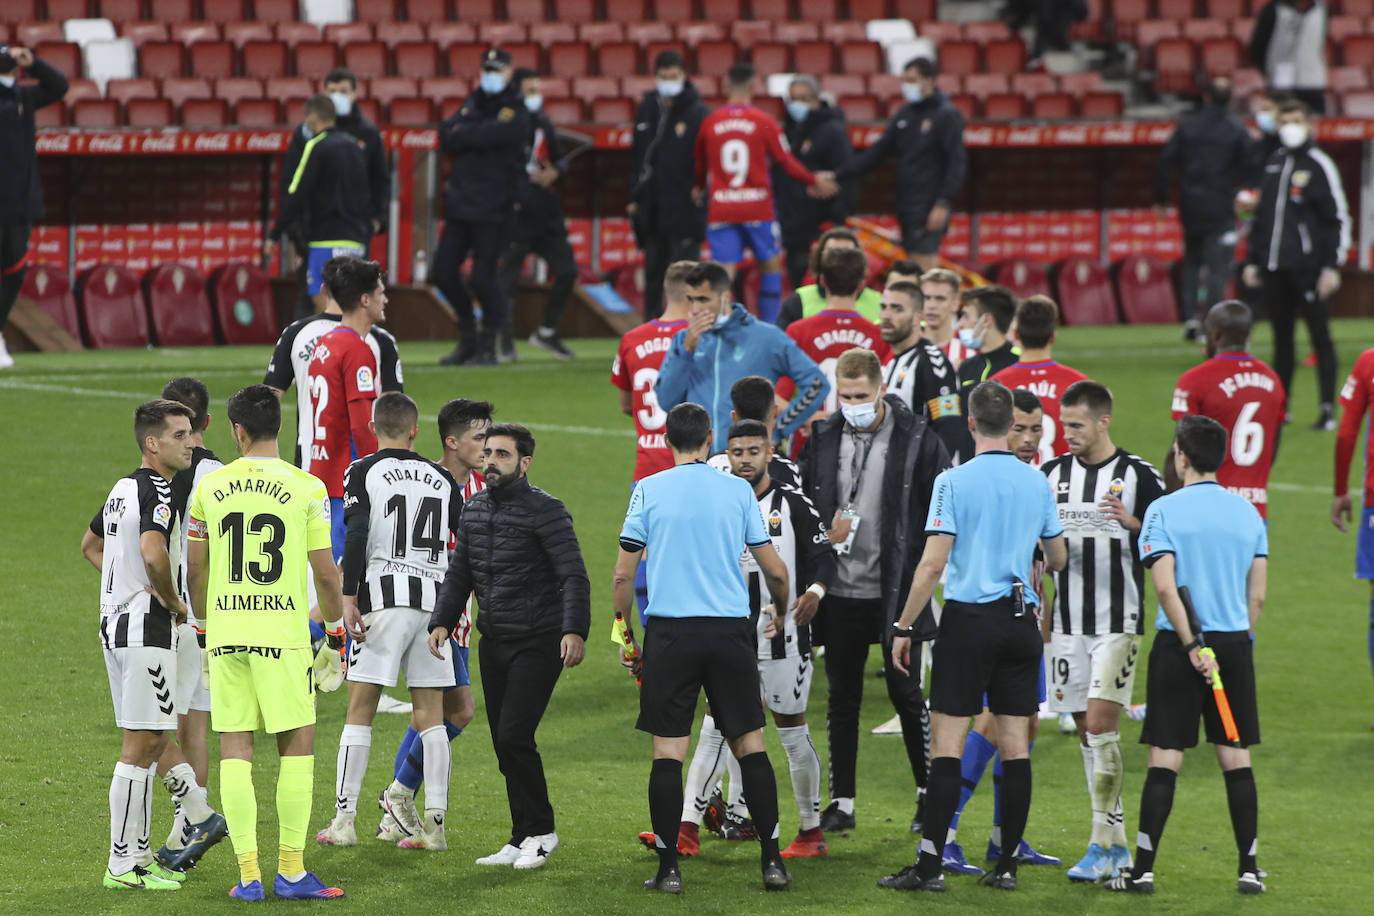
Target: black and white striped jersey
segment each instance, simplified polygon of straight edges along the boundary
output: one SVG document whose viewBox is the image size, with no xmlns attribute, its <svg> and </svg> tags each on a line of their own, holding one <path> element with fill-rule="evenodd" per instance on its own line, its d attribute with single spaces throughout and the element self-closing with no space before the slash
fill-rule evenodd
<svg viewBox="0 0 1374 916">
<path fill-rule="evenodd" d="M 1041 466 L 1055 497 L 1068 551 L 1067 568 L 1055 574 L 1056 596 L 1051 631 L 1070 635 L 1144 634 L 1144 567 L 1140 561 L 1137 544 L 1138 532 L 1129 531 L 1098 507 L 1106 495 L 1117 496 L 1136 519 L 1143 519 L 1147 506 L 1164 493 L 1160 475 L 1150 463 L 1119 448 L 1111 458 L 1097 465 L 1086 465 L 1072 455 L 1059 456 Z"/>
<path fill-rule="evenodd" d="M 187 521 L 189 502 L 192 495 L 204 476 L 223 467 L 223 463 L 209 449 L 198 446 L 193 449 L 191 468 L 177 472 L 171 480 L 171 487 L 173 514 L 173 526 L 170 537 L 171 566 L 174 583 L 180 596 L 190 611 L 190 602 L 187 583 Z"/>
<path fill-rule="evenodd" d="M 795 462 L 775 449 L 774 453 L 769 463 L 769 475 L 771 480 L 783 486 L 801 490 L 801 471 Z M 707 463 L 714 468 L 728 474 L 732 473 L 729 457 L 725 452 L 719 452 L 709 456 Z"/>
<path fill-rule="evenodd" d="M 932 429 L 945 445 L 951 457 L 956 458 L 967 428 L 963 415 L 956 369 L 938 345 L 923 337 L 914 346 L 894 356 L 884 369 L 884 379 L 889 393 L 896 394 L 915 414 L 926 418 Z"/>
<path fill-rule="evenodd" d="M 811 653 L 810 626 L 798 626 L 790 606 L 812 583 L 819 582 L 828 587 L 834 578 L 835 556 L 827 535 L 827 529 L 813 503 L 800 490 L 772 481 L 770 487 L 757 501 L 773 545 L 789 571 L 786 617 L 783 631 L 770 638 L 764 636 L 766 621 L 760 612 L 771 600 L 761 572 L 751 553 L 746 551 L 741 558 L 741 568 L 745 575 L 752 619 L 757 623 L 758 658 L 765 660 L 797 657 Z"/>
<path fill-rule="evenodd" d="M 116 482 L 102 508 L 91 521 L 90 530 L 104 540 L 100 600 L 100 627 L 102 646 L 107 649 L 148 647 L 175 649 L 175 622 L 170 612 L 147 590 L 151 584 L 142 555 L 141 537 L 144 532 L 155 532 L 161 536 L 164 546 L 169 545 L 174 513 L 170 483 L 152 469 L 141 468 Z"/>
<path fill-rule="evenodd" d="M 448 564 L 449 551 L 462 506 L 462 494 L 448 470 L 414 452 L 400 449 L 384 449 L 352 463 L 345 473 L 344 511 L 347 530 L 343 563 L 343 594 L 356 594 L 360 612 L 390 607 L 408 607 L 431 613 Z"/>
</svg>

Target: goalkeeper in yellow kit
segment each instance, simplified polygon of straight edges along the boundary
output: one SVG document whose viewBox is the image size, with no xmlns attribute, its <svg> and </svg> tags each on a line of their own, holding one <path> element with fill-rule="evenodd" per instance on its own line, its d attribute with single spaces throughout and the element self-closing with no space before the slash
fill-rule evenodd
<svg viewBox="0 0 1374 916">
<path fill-rule="evenodd" d="M 264 900 L 256 840 L 256 801 L 251 774 L 254 732 L 261 729 L 276 737 L 281 760 L 276 797 L 280 829 L 278 873 L 273 886 L 276 897 L 322 899 L 342 898 L 343 890 L 327 886 L 304 867 L 303 853 L 314 788 L 315 675 L 309 635 L 307 572 L 313 573 L 331 645 L 337 650 L 343 639 L 341 581 L 331 553 L 329 501 L 323 482 L 280 459 L 276 443 L 281 423 L 280 403 L 271 388 L 253 384 L 228 400 L 227 413 L 241 458 L 203 478 L 189 502 L 188 583 L 197 618 L 204 622 L 213 730 L 221 734 L 221 799 L 241 879 L 229 894 L 238 900 Z M 348 622 L 357 640 L 363 638 L 361 620 Z"/>
</svg>

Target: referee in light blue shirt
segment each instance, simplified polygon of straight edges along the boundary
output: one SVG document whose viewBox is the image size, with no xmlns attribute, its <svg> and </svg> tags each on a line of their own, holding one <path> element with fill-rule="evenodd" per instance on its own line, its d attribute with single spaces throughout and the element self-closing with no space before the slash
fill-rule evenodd
<svg viewBox="0 0 1374 916">
<path fill-rule="evenodd" d="M 881 886 L 902 890 L 944 891 L 942 859 L 948 826 L 958 803 L 961 784 L 960 758 L 971 719 L 986 705 L 996 718 L 999 751 L 1003 760 L 1001 856 L 982 883 L 1008 891 L 1016 888 L 1017 855 L 1028 816 L 1031 793 L 1031 770 L 1028 746 L 1030 718 L 1038 713 L 1038 683 L 1043 647 L 1035 606 L 1038 602 L 1031 575 L 1035 547 L 1042 544 L 1049 571 L 1062 570 L 1068 558 L 1055 500 L 1041 472 L 1019 460 L 1007 447 L 1013 417 L 1012 391 L 993 379 L 974 387 L 968 399 L 969 428 L 975 442 L 975 458 L 937 476 L 926 527 L 928 538 L 901 617 L 894 624 L 893 659 L 900 671 L 910 665 L 913 625 L 929 604 L 934 588 L 948 566 L 942 618 L 934 647 L 930 694 L 932 739 L 927 818 L 918 862 L 878 881 Z"/>
<path fill-rule="evenodd" d="M 622 531 L 613 584 L 614 608 L 628 623 L 632 616 L 635 572 L 647 547 L 648 598 L 638 728 L 653 735 L 653 763 L 649 784 L 650 813 L 660 862 L 657 877 L 645 882 L 646 889 L 676 894 L 682 890 L 677 848 L 683 796 L 682 772 L 699 692 L 704 688 L 717 726 L 735 754 L 761 847 L 764 888 L 785 890 L 791 880 L 779 856 L 777 786 L 762 738 L 764 719 L 757 669 L 755 631 L 740 558 L 748 549 L 759 565 L 778 614 L 787 611 L 787 568 L 772 546 L 752 487 L 743 479 L 719 472 L 706 463 L 713 441 L 710 415 L 700 405 L 684 402 L 667 413 L 665 435 L 674 455 L 675 467 L 641 480 L 632 495 Z"/>
<path fill-rule="evenodd" d="M 1147 713 L 1140 741 L 1150 746 L 1149 765 L 1140 807 L 1138 845 L 1133 867 L 1105 883 L 1112 891 L 1154 893 L 1154 859 L 1173 801 L 1176 778 L 1186 749 L 1197 745 L 1199 718 L 1216 752 L 1224 778 L 1238 856 L 1238 892 L 1257 895 L 1265 890 L 1256 861 L 1257 796 L 1248 747 L 1260 741 L 1251 637 L 1264 602 L 1267 572 L 1267 528 L 1252 503 L 1218 485 L 1215 473 L 1228 453 L 1227 431 L 1208 417 L 1191 415 L 1180 418 L 1175 435 L 1174 460 L 1183 488 L 1153 502 L 1144 515 L 1140 537 L 1141 559 L 1150 570 L 1160 607 L 1147 675 Z M 1240 740 L 1229 742 L 1209 683 L 1213 670 L 1220 670 Z M 1216 658 L 1200 654 L 1205 642 Z"/>
</svg>

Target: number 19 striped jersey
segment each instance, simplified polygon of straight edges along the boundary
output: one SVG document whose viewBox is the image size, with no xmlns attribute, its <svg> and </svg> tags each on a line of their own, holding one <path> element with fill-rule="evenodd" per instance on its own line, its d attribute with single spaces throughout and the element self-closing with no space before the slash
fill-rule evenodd
<svg viewBox="0 0 1374 916">
<path fill-rule="evenodd" d="M 444 468 L 410 450 L 384 449 L 352 463 L 345 473 L 344 510 L 348 531 L 342 566 L 344 595 L 356 594 L 360 613 L 396 606 L 431 613 L 448 563 L 449 546 L 462 506 L 462 496 L 451 474 Z"/>
<path fill-rule="evenodd" d="M 91 522 L 90 531 L 104 540 L 100 594 L 102 647 L 107 649 L 147 647 L 175 649 L 175 625 L 171 614 L 147 589 L 150 585 L 141 550 L 141 535 L 147 532 L 156 532 L 169 544 L 173 520 L 172 495 L 169 481 L 150 468 L 141 468 L 116 482 L 101 510 Z"/>
<path fill-rule="evenodd" d="M 741 558 L 741 569 L 745 576 L 751 614 L 757 625 L 758 658 L 762 660 L 798 657 L 811 653 L 810 626 L 798 626 L 790 606 L 812 583 L 819 581 L 827 585 L 834 579 L 835 560 L 825 526 L 812 502 L 800 491 L 773 481 L 770 487 L 757 501 L 772 544 L 789 571 L 787 602 L 783 631 L 770 638 L 763 635 L 767 620 L 760 612 L 771 600 L 761 572 L 751 552 L 746 551 Z"/>
</svg>

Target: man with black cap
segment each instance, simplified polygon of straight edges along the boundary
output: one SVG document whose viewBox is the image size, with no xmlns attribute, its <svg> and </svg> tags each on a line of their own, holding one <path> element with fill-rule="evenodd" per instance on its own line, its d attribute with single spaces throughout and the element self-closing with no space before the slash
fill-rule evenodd
<svg viewBox="0 0 1374 916">
<path fill-rule="evenodd" d="M 0 172 L 0 327 L 1 331 L 22 287 L 28 255 L 28 245 L 33 222 L 44 214 L 36 155 L 34 111 L 62 99 L 68 88 L 67 79 L 55 69 L 35 56 L 29 48 L 0 45 L 0 160 L 5 166 Z M 0 368 L 10 368 L 14 364 L 0 334 Z M 18 85 L 17 78 L 21 66 L 37 81 L 37 85 Z"/>
<path fill-rule="evenodd" d="M 439 361 L 445 365 L 496 366 L 496 340 L 509 306 L 499 280 L 499 263 L 510 230 L 519 186 L 526 181 L 525 168 L 530 131 L 526 105 L 511 83 L 511 55 L 493 47 L 483 57 L 479 88 L 469 96 L 457 113 L 445 120 L 440 129 L 440 148 L 455 157 L 445 200 L 445 225 L 434 261 L 435 284 L 457 311 L 460 341 L 454 351 Z M 471 294 L 461 275 L 461 265 L 471 255 L 473 262 L 469 284 L 482 307 L 483 327 L 480 339 L 477 333 Z M 513 358 L 513 346 L 502 356 Z"/>
</svg>

